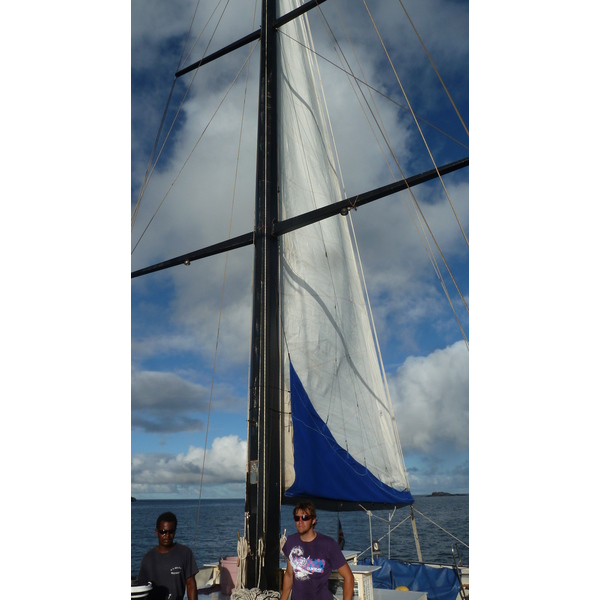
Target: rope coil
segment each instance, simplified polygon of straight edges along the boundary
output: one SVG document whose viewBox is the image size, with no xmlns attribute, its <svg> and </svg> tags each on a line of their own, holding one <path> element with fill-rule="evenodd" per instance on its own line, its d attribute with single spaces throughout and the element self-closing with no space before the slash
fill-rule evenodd
<svg viewBox="0 0 600 600">
<path fill-rule="evenodd" d="M 232 600 L 256 600 L 279 599 L 281 594 L 277 591 L 266 590 L 262 590 L 258 588 L 254 588 L 250 590 L 242 589 L 244 590 L 234 590 L 231 595 Z"/>
</svg>

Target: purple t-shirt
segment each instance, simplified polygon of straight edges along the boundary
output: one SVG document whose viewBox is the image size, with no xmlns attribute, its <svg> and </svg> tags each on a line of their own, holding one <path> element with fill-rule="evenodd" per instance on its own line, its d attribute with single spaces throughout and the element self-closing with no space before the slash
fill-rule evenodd
<svg viewBox="0 0 600 600">
<path fill-rule="evenodd" d="M 302 542 L 299 534 L 295 533 L 289 536 L 283 548 L 283 553 L 291 564 L 294 574 L 292 593 L 293 600 L 331 600 L 333 595 L 328 588 L 328 583 L 332 570 L 338 569 L 347 563 L 345 558 L 338 544 L 331 538 L 318 532 L 315 539 L 310 542 Z"/>
</svg>

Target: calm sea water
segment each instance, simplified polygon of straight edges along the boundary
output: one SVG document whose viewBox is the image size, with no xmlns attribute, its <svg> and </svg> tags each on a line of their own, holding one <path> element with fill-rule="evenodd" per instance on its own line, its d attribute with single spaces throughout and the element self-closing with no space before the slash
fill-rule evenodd
<svg viewBox="0 0 600 600">
<path fill-rule="evenodd" d="M 140 500 L 131 503 L 131 574 L 136 577 L 142 556 L 152 547 L 156 545 L 155 524 L 158 515 L 166 511 L 173 511 L 178 519 L 176 540 L 193 549 L 198 565 L 217 562 L 220 557 L 237 555 L 237 535 L 243 533 L 244 499 L 229 500 L 203 500 L 198 510 L 198 500 Z M 469 545 L 469 496 L 415 496 L 414 508 L 427 517 L 416 514 L 417 531 L 424 561 L 436 563 L 452 563 L 452 544 L 458 544 L 464 564 L 469 564 L 469 550 L 450 535 Z M 355 513 L 339 513 L 345 540 L 345 550 L 362 551 L 370 548 L 370 528 L 368 515 L 362 511 Z M 391 534 L 390 557 L 416 562 L 417 554 L 409 518 Z M 337 512 L 318 511 L 317 530 L 337 540 Z M 388 511 L 375 511 L 371 520 L 373 539 L 380 539 L 388 533 Z M 287 529 L 288 535 L 296 531 L 292 515 L 292 506 L 282 508 L 281 529 Z M 392 528 L 403 520 L 409 513 L 409 509 L 399 509 L 392 520 Z M 383 559 L 388 557 L 388 538 L 384 537 L 380 543 Z M 196 535 L 197 515 L 199 527 Z"/>
</svg>

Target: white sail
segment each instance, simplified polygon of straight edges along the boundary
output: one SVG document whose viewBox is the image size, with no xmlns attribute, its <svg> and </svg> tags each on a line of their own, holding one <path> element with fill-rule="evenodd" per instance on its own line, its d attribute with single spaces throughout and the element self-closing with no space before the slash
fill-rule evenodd
<svg viewBox="0 0 600 600">
<path fill-rule="evenodd" d="M 395 423 L 383 380 L 346 217 L 339 215 L 282 236 L 280 254 L 281 274 L 282 351 L 284 358 L 284 412 L 285 416 L 283 443 L 284 469 L 284 490 L 291 488 L 298 495 L 317 495 L 331 500 L 375 502 L 381 497 L 369 489 L 368 474 L 386 486 L 405 493 L 401 498 L 411 500 Z M 311 46 L 307 20 L 300 18 L 284 26 L 279 36 L 281 72 L 279 82 L 279 188 L 282 220 L 342 200 L 341 192 L 318 85 L 314 57 L 306 48 Z M 311 423 L 295 424 L 311 428 L 311 444 L 320 454 L 316 456 L 294 455 L 293 448 L 295 433 L 291 420 L 290 379 L 290 361 L 314 409 L 333 437 L 320 446 L 317 439 L 325 435 Z M 333 478 L 340 459 L 355 476 L 351 481 L 336 482 L 332 490 L 322 489 L 323 481 L 318 482 L 319 490 L 308 490 L 300 480 L 300 471 L 326 468 L 332 471 L 325 479 Z M 293 0 L 282 0 L 279 14 L 285 14 L 299 5 Z M 331 457 L 323 457 L 323 446 L 331 449 Z"/>
</svg>

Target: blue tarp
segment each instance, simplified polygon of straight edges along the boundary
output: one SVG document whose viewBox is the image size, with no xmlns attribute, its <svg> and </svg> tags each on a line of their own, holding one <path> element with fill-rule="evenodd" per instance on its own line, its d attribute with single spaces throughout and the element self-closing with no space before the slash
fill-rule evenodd
<svg viewBox="0 0 600 600">
<path fill-rule="evenodd" d="M 399 561 L 378 558 L 374 558 L 374 564 L 382 567 L 373 573 L 373 587 L 383 589 L 395 589 L 400 586 L 404 586 L 413 591 L 427 592 L 428 600 L 456 600 L 460 587 L 460 581 L 458 573 L 453 568 L 438 568 L 416 563 L 406 563 Z M 366 558 L 358 563 L 371 565 L 371 560 Z"/>
</svg>

